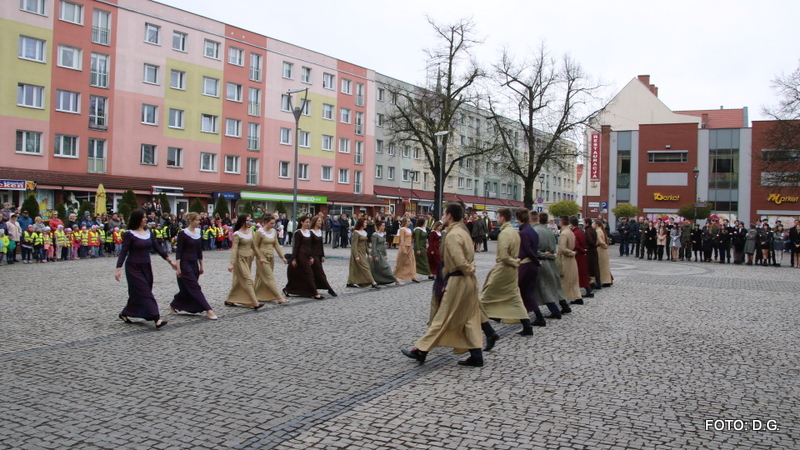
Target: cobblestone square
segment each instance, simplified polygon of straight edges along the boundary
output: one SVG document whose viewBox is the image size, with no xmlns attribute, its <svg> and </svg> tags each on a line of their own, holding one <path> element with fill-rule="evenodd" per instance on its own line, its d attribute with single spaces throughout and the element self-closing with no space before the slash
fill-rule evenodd
<svg viewBox="0 0 800 450">
<path fill-rule="evenodd" d="M 292 298 L 290 305 L 271 305 L 256 311 L 222 306 L 230 281 L 227 251 L 207 252 L 202 287 L 221 320 L 168 314 L 167 306 L 178 287 L 167 264 L 154 257 L 155 295 L 169 324 L 158 331 L 150 324 L 129 326 L 116 318 L 127 297 L 126 283 L 113 280 L 114 258 L 32 265 L 2 266 L 4 294 L 0 299 L 0 448 L 41 449 L 72 448 L 102 449 L 203 448 L 213 449 L 404 448 L 436 449 L 665 448 L 798 448 L 800 306 L 800 271 L 791 268 L 751 267 L 702 263 L 644 261 L 611 255 L 615 283 L 560 320 L 551 320 L 530 338 L 514 335 L 520 325 L 496 325 L 502 337 L 482 368 L 458 367 L 459 357 L 440 347 L 432 352 L 422 367 L 399 353 L 424 332 L 432 283 L 426 281 L 377 290 L 345 288 L 349 250 L 327 250 L 326 272 L 341 296 L 322 300 Z M 494 262 L 494 244 L 488 253 L 476 254 L 481 285 Z M 277 267 L 278 286 L 285 284 L 286 270 Z"/>
</svg>

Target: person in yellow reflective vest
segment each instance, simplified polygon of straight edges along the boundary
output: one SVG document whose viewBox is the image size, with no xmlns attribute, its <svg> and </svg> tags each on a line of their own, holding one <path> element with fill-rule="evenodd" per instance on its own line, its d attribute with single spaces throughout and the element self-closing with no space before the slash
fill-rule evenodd
<svg viewBox="0 0 800 450">
<path fill-rule="evenodd" d="M 0 266 L 6 263 L 8 248 L 10 244 L 10 239 L 5 234 L 6 229 L 0 229 Z"/>
<path fill-rule="evenodd" d="M 46 263 L 51 261 L 52 257 L 52 252 L 54 249 L 53 240 L 53 236 L 49 227 L 46 227 L 40 232 L 42 237 L 42 242 L 43 246 L 41 251 L 42 253 L 42 261 Z"/>
<path fill-rule="evenodd" d="M 71 228 L 66 228 L 64 232 L 65 236 L 63 254 L 63 260 L 69 260 L 73 259 L 73 236 Z"/>
<path fill-rule="evenodd" d="M 73 252 L 72 259 L 79 259 L 80 255 L 81 245 L 81 239 L 82 235 L 80 229 L 76 228 L 73 232 Z"/>
<path fill-rule="evenodd" d="M 215 250 L 216 248 L 217 228 L 215 223 L 212 221 L 208 228 L 208 250 Z"/>
<path fill-rule="evenodd" d="M 206 226 L 203 226 L 202 237 L 202 246 L 204 251 L 206 251 L 210 249 L 209 239 L 210 235 L 210 233 L 208 225 L 204 225 Z"/>
<path fill-rule="evenodd" d="M 87 239 L 91 258 L 97 258 L 99 255 L 99 249 L 100 243 L 96 225 L 93 225 L 87 234 Z"/>
<path fill-rule="evenodd" d="M 63 253 L 66 240 L 66 235 L 63 225 L 58 225 L 54 233 L 55 250 L 54 251 L 54 261 L 60 261 L 64 259 Z"/>
<path fill-rule="evenodd" d="M 88 256 L 89 250 L 88 231 L 86 226 L 82 226 L 80 230 L 77 232 L 80 238 L 80 244 L 79 257 L 84 258 Z"/>
<path fill-rule="evenodd" d="M 33 256 L 37 263 L 41 263 L 45 262 L 44 260 L 43 247 L 43 243 L 42 234 L 34 228 L 32 237 L 33 243 Z"/>
<path fill-rule="evenodd" d="M 121 250 L 122 244 L 122 233 L 118 227 L 114 227 L 112 234 L 112 238 L 114 246 L 114 250 L 113 252 L 114 256 L 118 256 Z"/>
<path fill-rule="evenodd" d="M 34 242 L 35 238 L 33 224 L 27 226 L 27 228 L 21 235 L 21 246 L 22 260 L 23 264 L 31 264 L 31 257 L 34 247 Z"/>
<path fill-rule="evenodd" d="M 98 226 L 97 231 L 99 243 L 98 251 L 98 255 L 101 257 L 105 256 L 104 250 L 105 246 L 106 241 L 107 243 L 106 233 L 103 226 Z"/>
</svg>

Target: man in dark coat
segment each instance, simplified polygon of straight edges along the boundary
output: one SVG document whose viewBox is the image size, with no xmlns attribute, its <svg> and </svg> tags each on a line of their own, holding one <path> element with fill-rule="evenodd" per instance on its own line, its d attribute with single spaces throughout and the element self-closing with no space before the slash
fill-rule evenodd
<svg viewBox="0 0 800 450">
<path fill-rule="evenodd" d="M 597 246 L 597 234 L 592 225 L 592 219 L 588 218 L 584 218 L 584 228 L 583 232 L 585 236 L 586 244 L 586 256 L 588 276 L 595 279 L 595 290 L 601 290 L 601 276 L 598 257 Z"/>
<path fill-rule="evenodd" d="M 530 223 L 530 212 L 525 208 L 519 208 L 516 212 L 516 217 L 520 224 L 519 232 L 521 241 L 518 259 L 520 259 L 518 286 L 523 299 L 523 302 L 528 312 L 534 312 L 536 319 L 531 325 L 534 326 L 547 326 L 544 317 L 535 298 L 535 294 L 540 264 L 538 256 L 539 238 Z"/>
<path fill-rule="evenodd" d="M 342 214 L 339 219 L 340 227 L 339 229 L 340 233 L 340 248 L 347 248 L 348 244 L 348 237 L 350 226 L 347 214 Z"/>
<path fill-rule="evenodd" d="M 617 227 L 617 232 L 619 233 L 620 243 L 619 252 L 620 256 L 629 256 L 629 241 L 631 232 L 631 228 L 628 222 L 628 217 L 623 217 L 620 223 Z"/>
<path fill-rule="evenodd" d="M 585 289 L 585 293 L 582 297 L 594 297 L 590 283 L 590 279 L 588 270 L 587 251 L 586 252 L 587 240 L 584 231 L 580 229 L 578 218 L 575 216 L 570 216 L 570 222 L 571 228 L 575 237 L 575 259 L 578 267 L 579 283 L 579 287 Z M 573 304 L 583 304 L 583 299 L 577 299 L 570 302 Z"/>
</svg>

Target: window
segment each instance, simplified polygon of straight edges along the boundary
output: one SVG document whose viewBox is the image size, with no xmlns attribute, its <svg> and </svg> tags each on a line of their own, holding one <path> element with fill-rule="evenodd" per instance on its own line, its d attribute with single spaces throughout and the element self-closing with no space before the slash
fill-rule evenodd
<svg viewBox="0 0 800 450">
<path fill-rule="evenodd" d="M 414 159 L 421 159 L 421 150 L 419 147 L 415 147 L 414 150 Z M 470 162 L 471 162 L 471 160 L 467 161 Z M 468 166 L 469 167 L 470 167 L 469 163 Z"/>
<path fill-rule="evenodd" d="M 312 83 L 311 75 L 311 71 L 312 69 L 308 67 L 302 67 L 301 72 L 301 82 L 306 83 Z"/>
<path fill-rule="evenodd" d="M 355 115 L 356 120 L 355 121 L 355 134 L 359 135 L 363 135 L 364 134 L 363 125 L 363 121 L 364 113 L 359 111 L 357 111 Z"/>
<path fill-rule="evenodd" d="M 233 47 L 229 47 L 229 61 L 228 59 L 229 64 L 240 66 L 244 66 L 244 50 L 239 48 Z"/>
<path fill-rule="evenodd" d="M 351 110 L 346 108 L 340 108 L 340 119 L 341 123 L 351 124 Z"/>
<path fill-rule="evenodd" d="M 402 151 L 402 157 L 406 158 L 410 158 L 411 154 L 410 151 L 410 147 L 404 145 Z"/>
<path fill-rule="evenodd" d="M 257 117 L 261 117 L 260 94 L 260 89 L 250 87 L 248 91 L 248 115 Z"/>
<path fill-rule="evenodd" d="M 342 78 L 341 81 L 341 92 L 348 95 L 352 94 L 352 81 L 348 79 Z"/>
<path fill-rule="evenodd" d="M 289 145 L 291 145 L 291 130 L 288 128 L 281 128 L 280 131 L 280 144 Z"/>
<path fill-rule="evenodd" d="M 201 114 L 201 132 L 210 133 L 214 133 L 214 134 L 218 133 L 218 117 L 214 115 L 205 114 Z"/>
<path fill-rule="evenodd" d="M 321 180 L 324 181 L 332 181 L 332 166 L 322 166 L 321 169 Z"/>
<path fill-rule="evenodd" d="M 341 168 L 340 168 L 338 172 L 338 183 L 343 184 L 349 184 L 349 169 Z"/>
<path fill-rule="evenodd" d="M 279 164 L 279 177 L 282 178 L 289 178 L 290 168 L 290 163 L 285 161 L 281 161 Z"/>
<path fill-rule="evenodd" d="M 376 140 L 376 145 L 375 149 L 376 153 L 382 154 L 384 150 L 384 141 L 382 140 Z"/>
<path fill-rule="evenodd" d="M 260 82 L 261 78 L 262 56 L 258 54 L 252 53 L 250 55 L 250 80 L 253 81 Z"/>
<path fill-rule="evenodd" d="M 501 183 L 501 188 L 500 193 L 503 194 L 507 194 L 507 186 L 504 182 L 502 185 Z"/>
<path fill-rule="evenodd" d="M 186 52 L 187 34 L 182 32 L 177 31 L 173 31 L 172 48 L 177 51 Z"/>
<path fill-rule="evenodd" d="M 383 127 L 385 118 L 384 114 L 382 114 L 378 113 L 376 119 L 376 125 L 379 127 Z"/>
<path fill-rule="evenodd" d="M 402 174 L 402 180 L 403 182 L 407 182 L 411 179 L 413 179 L 412 172 L 412 171 L 407 169 L 403 169 Z"/>
<path fill-rule="evenodd" d="M 240 174 L 240 156 L 232 155 L 225 155 L 225 173 Z"/>
<path fill-rule="evenodd" d="M 309 165 L 307 164 L 298 164 L 298 171 L 297 175 L 298 179 L 303 180 L 308 180 L 309 178 Z"/>
<path fill-rule="evenodd" d="M 54 156 L 62 157 L 77 158 L 78 156 L 78 137 L 66 135 L 56 134 L 55 137 L 55 141 Z"/>
<path fill-rule="evenodd" d="M 19 153 L 40 155 L 42 153 L 41 144 L 41 138 L 42 134 L 41 132 L 18 130 L 16 132 L 16 152 Z"/>
<path fill-rule="evenodd" d="M 334 137 L 329 135 L 322 135 L 322 147 L 321 149 L 325 151 L 333 151 L 333 145 Z"/>
<path fill-rule="evenodd" d="M 260 151 L 260 124 L 256 123 L 248 123 L 247 150 L 254 151 Z"/>
<path fill-rule="evenodd" d="M 145 23 L 145 42 L 156 45 L 160 45 L 160 26 L 154 25 L 155 24 Z"/>
<path fill-rule="evenodd" d="M 306 116 L 311 116 L 311 101 L 309 100 L 304 100 L 302 104 L 302 111 L 301 113 Z"/>
<path fill-rule="evenodd" d="M 364 106 L 364 84 L 360 83 L 356 83 L 356 105 L 359 106 Z"/>
<path fill-rule="evenodd" d="M 323 119 L 332 120 L 333 120 L 333 116 L 334 106 L 329 104 L 323 104 L 323 113 L 322 115 Z"/>
<path fill-rule="evenodd" d="M 459 177 L 458 180 L 458 187 L 459 189 L 463 189 L 465 185 L 465 180 L 463 177 Z M 503 186 L 505 189 L 505 184 Z M 504 191 L 503 192 L 504 194 Z"/>
<path fill-rule="evenodd" d="M 394 143 L 390 143 L 388 149 L 388 155 L 390 156 L 394 156 L 395 154 L 395 145 Z"/>
<path fill-rule="evenodd" d="M 381 102 L 385 102 L 385 96 L 386 92 L 384 88 L 378 88 L 377 91 L 377 100 Z"/>
<path fill-rule="evenodd" d="M 106 141 L 99 139 L 88 139 L 88 145 L 87 152 L 88 166 L 87 171 L 90 173 L 106 173 Z"/>
<path fill-rule="evenodd" d="M 293 79 L 293 63 L 285 62 L 283 62 L 283 70 L 282 74 L 283 78 L 292 79 Z"/>
<path fill-rule="evenodd" d="M 350 139 L 346 138 L 340 138 L 339 141 L 339 152 L 342 153 L 350 153 Z"/>
<path fill-rule="evenodd" d="M 18 86 L 17 105 L 19 106 L 35 108 L 44 108 L 43 99 L 43 87 L 24 84 L 19 83 Z"/>
<path fill-rule="evenodd" d="M 156 146 L 151 144 L 141 144 L 141 153 L 140 164 L 147 165 L 157 165 L 156 158 Z"/>
<path fill-rule="evenodd" d="M 364 163 L 364 142 L 362 141 L 355 141 L 355 152 L 354 156 L 355 164 L 358 165 L 363 165 Z"/>
<path fill-rule="evenodd" d="M 159 67 L 157 66 L 145 63 L 144 66 L 144 75 L 143 82 L 151 84 L 158 84 L 158 71 Z"/>
<path fill-rule="evenodd" d="M 241 120 L 228 118 L 226 120 L 226 136 L 240 138 L 241 136 L 241 129 L 242 125 Z"/>
<path fill-rule="evenodd" d="M 390 103 L 394 105 L 395 104 L 397 103 L 397 93 L 391 93 Z"/>
<path fill-rule="evenodd" d="M 242 85 L 228 82 L 227 85 L 227 93 L 226 98 L 231 101 L 242 102 Z"/>
<path fill-rule="evenodd" d="M 80 93 L 62 90 L 56 90 L 56 105 L 55 107 L 56 111 L 75 113 L 80 113 Z"/>
<path fill-rule="evenodd" d="M 142 123 L 149 125 L 157 125 L 157 106 L 144 104 L 142 106 Z"/>
<path fill-rule="evenodd" d="M 220 59 L 220 43 L 218 42 L 205 39 L 204 44 L 204 56 L 208 58 L 216 59 Z"/>
<path fill-rule="evenodd" d="M 447 187 L 452 187 L 453 185 L 452 181 L 452 177 L 447 177 Z"/>
<path fill-rule="evenodd" d="M 466 188 L 468 189 L 472 189 L 472 186 L 473 180 L 469 178 L 467 178 L 466 181 Z"/>
<path fill-rule="evenodd" d="M 394 180 L 395 176 L 395 167 L 391 166 L 388 167 L 387 179 L 390 180 Z"/>
<path fill-rule="evenodd" d="M 174 168 L 183 168 L 182 160 L 183 162 L 183 149 L 174 147 L 168 147 L 167 160 L 167 167 Z"/>
<path fill-rule="evenodd" d="M 335 90 L 335 76 L 332 74 L 328 73 L 324 73 L 323 76 L 323 88 L 331 90 Z"/>
<path fill-rule="evenodd" d="M 186 73 L 182 71 L 172 69 L 170 75 L 170 87 L 174 89 L 185 90 L 186 88 Z"/>
<path fill-rule="evenodd" d="M 109 74 L 109 56 L 104 54 L 92 53 L 91 58 L 91 70 L 90 85 L 95 87 L 108 88 Z"/>
<path fill-rule="evenodd" d="M 200 156 L 201 160 L 200 165 L 200 170 L 208 172 L 217 172 L 217 155 L 214 153 L 209 153 L 201 152 Z"/>
<path fill-rule="evenodd" d="M 306 148 L 310 148 L 311 144 L 311 139 L 310 132 L 304 131 L 300 131 L 299 136 L 299 142 L 298 146 Z"/>
<path fill-rule="evenodd" d="M 285 112 L 292 112 L 291 101 L 290 96 L 284 93 L 281 97 L 281 110 Z"/>
<path fill-rule="evenodd" d="M 258 185 L 258 158 L 253 158 L 247 157 L 246 176 L 246 185 Z"/>
<path fill-rule="evenodd" d="M 688 151 L 648 151 L 648 161 L 652 163 L 686 162 L 688 161 Z"/>
<path fill-rule="evenodd" d="M 107 98 L 96 96 L 90 96 L 89 111 L 89 128 L 94 129 L 105 130 L 107 127 Z"/>
<path fill-rule="evenodd" d="M 362 194 L 363 182 L 363 172 L 361 171 L 354 171 L 354 194 Z"/>
<path fill-rule="evenodd" d="M 383 166 L 381 165 L 376 165 L 375 168 L 375 178 L 378 179 L 382 178 L 383 170 Z"/>
<path fill-rule="evenodd" d="M 219 80 L 214 78 L 207 77 L 203 77 L 203 95 L 217 97 L 219 96 L 218 89 Z"/>
<path fill-rule="evenodd" d="M 473 168 L 473 159 L 469 158 L 467 158 L 466 161 L 466 165 L 467 169 L 469 169 Z M 418 158 L 417 153 L 417 149 L 415 149 L 415 158 Z"/>
<path fill-rule="evenodd" d="M 63 0 L 61 0 L 60 9 L 60 18 L 61 20 L 81 25 L 83 24 L 83 6 L 78 4 Z"/>
<path fill-rule="evenodd" d="M 45 15 L 45 0 L 20 0 L 20 8 L 21 10 L 41 15 Z"/>
<path fill-rule="evenodd" d="M 169 127 L 171 128 L 184 129 L 184 111 L 177 109 L 169 109 Z"/>
<path fill-rule="evenodd" d="M 45 42 L 46 41 L 24 36 L 19 36 L 19 45 L 18 54 L 19 58 L 40 62 L 45 62 Z"/>
<path fill-rule="evenodd" d="M 92 42 L 106 46 L 110 45 L 110 36 L 111 14 L 105 11 L 94 9 L 93 14 Z"/>
</svg>

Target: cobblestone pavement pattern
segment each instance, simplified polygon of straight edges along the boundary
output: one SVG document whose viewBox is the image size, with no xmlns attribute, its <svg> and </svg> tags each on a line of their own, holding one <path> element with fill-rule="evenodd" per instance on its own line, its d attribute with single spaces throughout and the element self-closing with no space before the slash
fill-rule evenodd
<svg viewBox="0 0 800 450">
<path fill-rule="evenodd" d="M 798 359 L 800 270 L 693 263 L 649 262 L 611 256 L 616 282 L 560 321 L 552 320 L 528 339 L 513 334 L 520 325 L 497 325 L 502 337 L 481 369 L 459 367 L 448 349 L 435 349 L 422 367 L 399 353 L 425 331 L 431 282 L 375 290 L 345 288 L 349 250 L 330 250 L 326 270 L 341 296 L 320 301 L 296 298 L 287 306 L 271 305 L 256 312 L 221 306 L 230 283 L 227 252 L 208 252 L 201 284 L 221 319 L 215 323 L 201 317 L 165 315 L 171 323 L 159 331 L 151 325 L 126 325 L 116 318 L 127 297 L 126 283 L 113 281 L 113 258 L 31 266 L 19 264 L 2 268 L 3 291 L 0 306 L 0 448 L 41 449 L 69 448 L 138 449 L 207 448 L 211 449 L 402 448 L 446 449 L 467 448 L 798 448 L 800 403 Z M 177 286 L 165 262 L 155 259 L 155 292 L 164 313 Z M 481 284 L 493 262 L 494 246 L 477 256 Z M 755 418 L 776 431 L 735 431 L 742 422 L 706 422 L 741 419 L 751 429 Z M 285 269 L 277 269 L 279 286 L 285 284 Z"/>
</svg>

